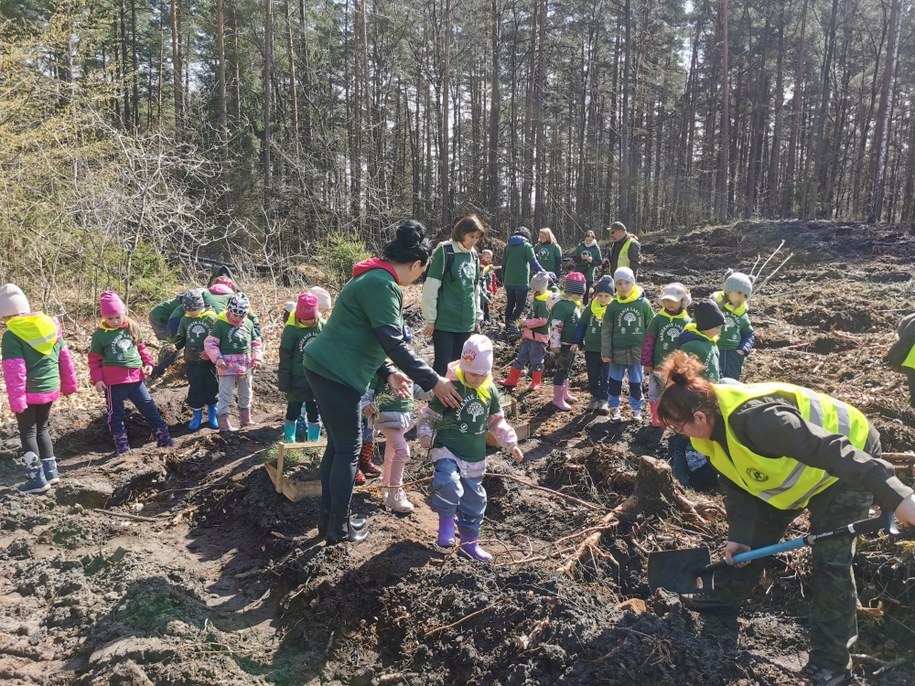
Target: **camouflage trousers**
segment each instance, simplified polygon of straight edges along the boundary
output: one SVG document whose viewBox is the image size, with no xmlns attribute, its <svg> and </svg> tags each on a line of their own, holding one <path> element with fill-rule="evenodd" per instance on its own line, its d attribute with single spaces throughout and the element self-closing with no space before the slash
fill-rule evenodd
<svg viewBox="0 0 915 686">
<path fill-rule="evenodd" d="M 819 666 L 843 670 L 851 667 L 850 648 L 856 641 L 858 632 L 856 615 L 857 597 L 852 565 L 855 549 L 854 538 L 841 538 L 817 543 L 812 547 L 812 574 L 813 596 L 809 613 L 810 631 L 810 662 Z M 812 533 L 822 533 L 867 517 L 873 498 L 871 493 L 838 482 L 812 499 L 808 504 Z M 757 523 L 750 546 L 754 549 L 776 543 L 781 539 L 790 523 L 801 513 L 796 510 L 785 511 L 771 507 L 743 491 L 727 489 L 730 510 L 734 499 L 746 498 L 754 502 L 746 504 L 758 512 Z M 758 560 L 743 568 L 729 568 L 715 574 L 713 594 L 716 600 L 737 606 L 753 592 L 765 565 L 765 560 Z"/>
</svg>

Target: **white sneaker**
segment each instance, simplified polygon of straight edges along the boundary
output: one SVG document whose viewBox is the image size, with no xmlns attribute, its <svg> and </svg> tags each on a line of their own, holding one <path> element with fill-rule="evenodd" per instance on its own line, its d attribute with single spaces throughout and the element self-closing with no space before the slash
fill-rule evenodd
<svg viewBox="0 0 915 686">
<path fill-rule="evenodd" d="M 636 422 L 640 422 L 642 419 L 642 411 L 640 410 L 636 410 L 632 412 L 632 420 Z"/>
<path fill-rule="evenodd" d="M 414 506 L 407 497 L 403 488 L 399 487 L 391 487 L 386 489 L 384 501 L 384 505 L 396 512 L 405 514 L 410 513 L 414 510 Z"/>
<path fill-rule="evenodd" d="M 620 407 L 616 407 L 611 409 L 610 414 L 610 421 L 615 422 L 621 422 L 622 420 L 621 412 L 619 408 Z"/>
</svg>

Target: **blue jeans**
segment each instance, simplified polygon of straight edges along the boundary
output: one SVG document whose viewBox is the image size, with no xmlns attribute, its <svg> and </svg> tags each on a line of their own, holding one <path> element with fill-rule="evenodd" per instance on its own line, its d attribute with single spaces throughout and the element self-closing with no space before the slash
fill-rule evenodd
<svg viewBox="0 0 915 686">
<path fill-rule="evenodd" d="M 720 366 L 720 377 L 723 378 L 727 377 L 739 381 L 741 376 L 744 359 L 736 350 L 720 350 L 719 364 Z"/>
<path fill-rule="evenodd" d="M 511 325 L 520 318 L 525 309 L 526 305 L 527 295 L 530 289 L 530 286 L 505 286 L 506 296 L 506 325 Z"/>
<path fill-rule="evenodd" d="M 630 407 L 633 411 L 640 411 L 643 403 L 642 382 L 644 377 L 642 364 L 629 364 L 631 365 L 610 364 L 610 379 L 608 383 L 609 393 L 609 404 L 611 408 L 619 408 L 623 377 L 628 374 Z"/>
<path fill-rule="evenodd" d="M 457 463 L 453 459 L 444 458 L 436 460 L 432 486 L 433 490 L 432 507 L 441 517 L 453 517 L 456 513 L 458 529 L 463 537 L 478 536 L 487 505 L 487 494 L 482 485 L 482 477 L 472 478 L 461 476 Z"/>
<path fill-rule="evenodd" d="M 610 369 L 611 365 L 603 362 L 601 357 L 601 353 L 597 351 L 585 351 L 584 355 L 585 359 L 589 386 L 589 391 L 593 398 L 602 402 L 608 402 L 610 395 Z"/>
<path fill-rule="evenodd" d="M 137 382 L 112 385 L 106 387 L 106 396 L 108 412 L 108 425 L 112 435 L 118 435 L 125 432 L 124 418 L 125 412 L 125 401 L 129 399 L 135 406 L 146 420 L 152 430 L 159 429 L 166 426 L 143 381 Z"/>
<path fill-rule="evenodd" d="M 521 342 L 518 354 L 512 366 L 519 369 L 524 369 L 526 365 L 530 365 L 531 371 L 543 371 L 547 343 L 543 342 L 538 342 L 524 338 Z"/>
</svg>

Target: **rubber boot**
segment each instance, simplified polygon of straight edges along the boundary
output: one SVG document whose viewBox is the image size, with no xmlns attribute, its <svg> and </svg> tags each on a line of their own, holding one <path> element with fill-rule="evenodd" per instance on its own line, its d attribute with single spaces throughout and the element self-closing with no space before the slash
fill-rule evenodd
<svg viewBox="0 0 915 686">
<path fill-rule="evenodd" d="M 163 425 L 153 431 L 153 433 L 157 442 L 157 447 L 162 448 L 171 447 L 175 444 L 171 437 L 167 426 Z"/>
<path fill-rule="evenodd" d="M 355 475 L 354 485 L 357 486 L 364 485 L 366 481 L 366 478 L 364 474 L 358 466 Z"/>
<path fill-rule="evenodd" d="M 484 562 L 492 562 L 493 558 L 491 554 L 480 547 L 477 536 L 462 536 L 458 552 L 459 556 Z"/>
<path fill-rule="evenodd" d="M 321 424 L 317 423 L 308 423 L 306 430 L 306 441 L 311 442 L 315 442 L 320 438 L 321 428 Z"/>
<path fill-rule="evenodd" d="M 539 389 L 542 385 L 543 377 L 543 370 L 533 371 L 531 377 L 531 383 L 529 387 L 529 391 L 535 391 Z"/>
<path fill-rule="evenodd" d="M 564 393 L 564 400 L 568 403 L 573 403 L 577 401 L 577 397 L 572 395 L 569 390 L 570 381 L 567 379 L 563 385 Z"/>
<path fill-rule="evenodd" d="M 658 410 L 659 402 L 649 402 L 649 405 L 651 417 L 651 425 L 655 427 L 661 427 L 662 423 L 658 415 Z"/>
<path fill-rule="evenodd" d="M 284 435 L 283 439 L 285 443 L 296 443 L 296 421 L 292 421 L 286 420 L 284 423 Z"/>
<path fill-rule="evenodd" d="M 321 538 L 325 538 L 328 531 L 330 518 L 329 514 L 322 504 L 319 508 L 317 528 L 318 533 Z M 358 517 L 351 515 L 350 518 L 350 524 L 354 530 L 362 530 L 368 522 L 365 518 Z"/>
<path fill-rule="evenodd" d="M 116 454 L 119 455 L 129 452 L 130 448 L 129 446 L 128 435 L 126 431 L 123 431 L 118 434 L 113 434 L 113 438 Z"/>
<path fill-rule="evenodd" d="M 26 474 L 27 482 L 19 487 L 19 492 L 25 494 L 33 494 L 42 493 L 48 491 L 51 487 L 47 480 L 43 471 L 41 461 L 35 453 L 30 451 L 25 453 L 24 457 L 26 465 Z"/>
<path fill-rule="evenodd" d="M 208 427 L 214 430 L 221 428 L 219 426 L 217 414 L 216 409 L 217 406 L 215 404 L 207 405 L 208 421 Z"/>
<path fill-rule="evenodd" d="M 252 425 L 254 422 L 252 421 L 250 408 L 239 408 L 240 428 L 245 428 Z"/>
<path fill-rule="evenodd" d="M 381 475 L 382 470 L 372 462 L 373 450 L 373 442 L 363 441 L 358 464 L 359 468 L 365 477 L 369 478 L 373 478 Z"/>
<path fill-rule="evenodd" d="M 564 392 L 564 387 L 561 385 L 557 385 L 553 384 L 553 399 L 552 404 L 561 411 L 571 411 L 572 407 L 565 401 Z"/>
<path fill-rule="evenodd" d="M 192 418 L 188 424 L 188 429 L 191 431 L 196 431 L 200 429 L 203 419 L 203 409 L 201 408 L 199 409 L 193 409 L 193 413 Z"/>
<path fill-rule="evenodd" d="M 236 427 L 231 423 L 231 419 L 229 413 L 224 415 L 217 415 L 218 427 L 221 432 L 233 432 L 237 431 Z"/>
<path fill-rule="evenodd" d="M 42 466 L 42 470 L 47 481 L 52 486 L 56 485 L 60 482 L 59 474 L 55 457 L 45 459 L 41 460 Z"/>
<path fill-rule="evenodd" d="M 329 526 L 325 540 L 327 545 L 335 545 L 345 541 L 357 543 L 366 539 L 368 535 L 368 530 L 364 527 L 361 529 L 355 529 L 349 516 L 342 518 L 331 516 L 329 519 Z"/>
<path fill-rule="evenodd" d="M 296 433 L 297 437 L 304 441 L 305 440 L 310 440 L 307 437 L 306 419 L 304 415 L 300 415 L 296 420 Z"/>
<path fill-rule="evenodd" d="M 437 544 L 441 547 L 453 547 L 455 544 L 455 520 L 453 516 L 447 516 L 439 515 L 439 522 Z"/>
<path fill-rule="evenodd" d="M 514 367 L 510 367 L 506 378 L 500 381 L 499 384 L 504 387 L 512 388 L 518 385 L 522 369 Z"/>
</svg>

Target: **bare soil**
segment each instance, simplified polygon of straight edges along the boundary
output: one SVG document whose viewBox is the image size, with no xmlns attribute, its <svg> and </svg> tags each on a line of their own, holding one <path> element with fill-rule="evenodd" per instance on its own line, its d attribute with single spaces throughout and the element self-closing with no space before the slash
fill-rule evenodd
<svg viewBox="0 0 915 686">
<path fill-rule="evenodd" d="M 153 394 L 177 437 L 174 450 L 155 449 L 139 416 L 130 419 L 133 450 L 123 458 L 113 456 L 100 399 L 88 390 L 58 403 L 52 414 L 62 476 L 61 485 L 45 496 L 24 497 L 14 491 L 22 476 L 15 423 L 4 413 L 0 442 L 0 678 L 3 684 L 352 684 L 682 684 L 802 684 L 796 672 L 806 661 L 806 616 L 811 585 L 806 553 L 776 558 L 758 591 L 737 617 L 698 615 L 663 590 L 652 596 L 645 579 L 649 551 L 706 544 L 717 554 L 727 531 L 719 496 L 678 491 L 697 507 L 692 514 L 675 501 L 641 517 L 606 517 L 633 492 L 640 455 L 667 459 L 670 435 L 645 423 L 616 423 L 586 412 L 584 365 L 576 369 L 577 410 L 569 415 L 552 412 L 548 386 L 537 392 L 518 391 L 519 422 L 531 422 L 534 435 L 522 444 L 529 460 L 520 466 L 494 452 L 485 482 L 489 497 L 483 544 L 497 556 L 492 566 L 464 561 L 434 545 L 436 519 L 428 504 L 430 467 L 417 443 L 406 476 L 416 511 L 406 518 L 383 510 L 379 489 L 371 484 L 356 490 L 353 510 L 370 518 L 371 536 L 362 544 L 325 547 L 316 535 L 316 503 L 310 498 L 294 504 L 276 493 L 261 462 L 280 434 L 284 402 L 268 370 L 257 377 L 255 428 L 227 437 L 208 430 L 187 434 L 186 388 L 177 369 L 153 385 Z M 684 236 L 646 236 L 643 282 L 653 297 L 669 279 L 683 280 L 698 296 L 716 290 L 727 266 L 749 270 L 758 252 L 764 259 L 783 238 L 795 258 L 753 298 L 751 314 L 759 336 L 758 350 L 745 365 L 746 381 L 779 380 L 810 385 L 854 403 L 870 417 L 882 434 L 884 452 L 915 448 L 915 412 L 908 406 L 904 380 L 880 363 L 899 320 L 913 306 L 914 227 L 801 222 L 759 222 L 701 229 Z M 856 670 L 863 684 L 889 686 L 915 683 L 915 545 L 881 539 L 861 541 L 855 565 L 862 608 Z M 493 326 L 499 369 L 505 370 L 515 351 Z M 70 334 L 70 345 L 84 360 L 89 331 Z M 418 325 L 418 287 L 409 290 L 407 319 Z M 268 349 L 276 349 L 281 325 L 276 317 L 266 331 Z M 579 545 L 594 533 L 596 546 Z M 899 472 L 912 482 L 911 466 Z"/>
</svg>

